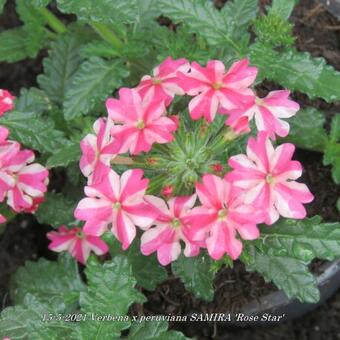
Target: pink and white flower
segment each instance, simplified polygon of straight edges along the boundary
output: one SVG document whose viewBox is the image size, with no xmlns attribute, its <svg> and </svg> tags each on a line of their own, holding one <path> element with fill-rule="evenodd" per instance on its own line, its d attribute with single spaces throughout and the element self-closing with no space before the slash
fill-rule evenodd
<svg viewBox="0 0 340 340">
<path fill-rule="evenodd" d="M 169 106 L 175 95 L 185 95 L 184 90 L 179 86 L 178 82 L 177 72 L 180 71 L 184 73 L 188 72 L 190 68 L 190 64 L 187 60 L 183 58 L 174 61 L 171 57 L 168 57 L 158 66 L 153 70 L 153 76 L 146 75 L 142 77 L 141 81 L 136 88 L 137 91 L 143 99 L 147 98 L 146 99 L 151 101 L 156 100 L 160 100 L 164 101 L 166 106 Z"/>
<path fill-rule="evenodd" d="M 143 171 L 139 169 L 125 171 L 121 176 L 112 170 L 105 176 L 101 182 L 85 187 L 85 193 L 88 197 L 81 200 L 78 205 L 75 211 L 75 217 L 80 220 L 85 221 L 84 230 L 87 234 L 102 235 L 110 225 L 112 232 L 121 243 L 124 250 L 128 248 L 136 235 L 136 226 L 144 229 L 149 227 L 153 222 L 157 216 L 154 210 L 144 199 L 145 192 L 148 184 L 148 179 L 142 179 L 143 175 Z"/>
<path fill-rule="evenodd" d="M 93 128 L 95 134 L 87 134 L 80 143 L 80 147 L 82 152 L 82 156 L 80 160 L 80 168 L 84 176 L 88 178 L 88 184 L 99 182 L 110 170 L 110 162 L 116 155 L 113 151 L 113 139 L 111 135 L 111 129 L 113 126 L 113 121 L 109 118 L 100 118 L 95 121 Z"/>
<path fill-rule="evenodd" d="M 12 110 L 14 107 L 14 101 L 15 97 L 11 95 L 12 94 L 8 91 L 3 89 L 0 89 L 0 116 L 3 116 L 5 112 Z"/>
<path fill-rule="evenodd" d="M 190 210 L 194 206 L 196 199 L 196 195 L 189 196 L 175 197 L 166 202 L 156 196 L 146 196 L 145 200 L 153 206 L 158 213 L 158 217 L 154 223 L 156 226 L 145 231 L 141 238 L 141 252 L 145 255 L 149 255 L 157 250 L 157 257 L 159 262 L 164 266 L 177 259 L 181 252 L 180 239 L 185 243 L 184 255 L 188 257 L 198 255 L 200 247 L 196 244 L 190 241 L 187 237 L 189 227 L 186 223 L 185 219 L 186 219 Z"/>
<path fill-rule="evenodd" d="M 7 183 L 12 187 L 8 190 L 7 197 L 7 204 L 12 207 L 14 211 L 18 212 L 31 210 L 33 206 L 36 206 L 37 198 L 41 198 L 47 190 L 48 178 L 48 170 L 40 164 L 36 163 L 31 164 L 35 158 L 33 151 L 29 150 L 21 150 L 11 160 L 7 166 L 6 170 L 11 175 L 11 182 Z"/>
<path fill-rule="evenodd" d="M 251 119 L 255 118 L 255 122 L 258 130 L 268 132 L 271 138 L 275 139 L 275 134 L 281 137 L 287 136 L 289 132 L 289 124 L 280 118 L 289 118 L 295 115 L 300 108 L 298 103 L 289 99 L 290 91 L 286 90 L 282 90 L 278 91 L 272 91 L 264 98 L 255 97 L 246 109 L 242 110 L 242 109 L 233 110 L 229 112 L 230 115 L 226 122 L 226 124 L 232 127 L 237 132 L 250 132 L 249 124 L 248 124 Z"/>
<path fill-rule="evenodd" d="M 259 231 L 256 224 L 262 222 L 263 218 L 262 212 L 250 205 L 244 204 L 242 192 L 233 186 L 230 182 L 215 175 L 208 174 L 203 176 L 203 183 L 196 183 L 196 192 L 202 205 L 193 209 L 191 213 L 187 219 L 187 223 L 191 225 L 189 238 L 194 241 L 205 241 L 208 252 L 213 259 L 220 260 L 226 253 L 234 260 L 240 256 L 242 249 L 242 242 L 236 238 L 237 232 L 243 239 L 252 240 L 259 237 Z"/>
<path fill-rule="evenodd" d="M 156 100 L 151 102 L 147 100 L 142 100 L 137 91 L 126 88 L 122 88 L 119 92 L 120 99 L 109 98 L 106 102 L 109 117 L 116 123 L 123 124 L 113 126 L 111 130 L 112 135 L 115 140 L 115 147 L 114 152 L 118 152 L 123 153 L 128 151 L 132 154 L 137 154 L 150 151 L 153 143 L 157 142 L 162 144 L 171 142 L 174 138 L 172 134 L 178 127 L 175 121 L 165 116 L 165 106 L 163 100 Z"/>
<path fill-rule="evenodd" d="M 222 108 L 226 110 L 237 109 L 244 106 L 252 100 L 254 96 L 253 92 L 249 87 L 255 80 L 257 73 L 257 68 L 248 66 L 249 62 L 246 58 L 233 64 L 230 69 L 226 72 L 224 64 L 220 61 L 216 60 L 210 60 L 204 68 L 194 61 L 191 65 L 191 71 L 188 73 L 177 72 L 180 79 L 180 85 L 188 95 L 195 97 L 189 102 L 189 111 L 192 119 L 197 120 L 204 116 L 208 122 L 213 121 L 216 114 Z"/>
<path fill-rule="evenodd" d="M 102 255 L 108 252 L 109 249 L 106 243 L 97 236 L 85 234 L 81 228 L 77 228 L 69 229 L 62 225 L 58 230 L 47 233 L 47 237 L 51 242 L 48 247 L 51 250 L 57 252 L 68 251 L 79 263 L 85 264 L 92 250 L 96 255 Z"/>
<path fill-rule="evenodd" d="M 295 145 L 288 143 L 283 144 L 274 149 L 269 139 L 268 134 L 264 132 L 259 132 L 257 139 L 250 138 L 247 147 L 247 155 L 241 154 L 231 157 L 228 163 L 234 170 L 226 176 L 232 181 L 234 185 L 245 191 L 245 203 L 253 205 L 263 210 L 266 216 L 265 223 L 269 225 L 277 221 L 280 215 L 288 218 L 303 219 L 306 215 L 306 211 L 302 203 L 308 203 L 312 201 L 313 197 L 306 185 L 295 181 L 302 173 L 302 165 L 297 161 L 292 160 L 292 156 L 295 150 Z"/>
</svg>

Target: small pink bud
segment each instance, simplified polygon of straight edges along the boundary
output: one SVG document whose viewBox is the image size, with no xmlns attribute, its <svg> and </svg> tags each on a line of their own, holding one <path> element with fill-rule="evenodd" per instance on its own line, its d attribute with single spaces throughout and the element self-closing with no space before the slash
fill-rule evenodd
<svg viewBox="0 0 340 340">
<path fill-rule="evenodd" d="M 162 195 L 166 197 L 170 197 L 173 193 L 174 187 L 171 185 L 166 185 L 168 186 L 164 186 L 161 192 Z"/>
<path fill-rule="evenodd" d="M 212 164 L 211 167 L 213 170 L 213 171 L 218 173 L 223 171 L 223 166 L 219 163 L 214 163 L 216 164 Z"/>
</svg>

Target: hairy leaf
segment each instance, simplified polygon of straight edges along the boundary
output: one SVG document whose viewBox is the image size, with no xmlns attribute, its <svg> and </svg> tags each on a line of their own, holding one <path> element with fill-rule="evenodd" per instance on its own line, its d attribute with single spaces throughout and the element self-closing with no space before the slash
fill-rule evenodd
<svg viewBox="0 0 340 340">
<path fill-rule="evenodd" d="M 122 79 L 129 74 L 122 63 L 117 61 L 109 62 L 97 57 L 93 57 L 82 64 L 74 76 L 71 87 L 67 89 L 64 104 L 64 113 L 65 119 L 70 120 L 82 114 L 88 114 L 90 110 L 94 108 L 95 104 L 99 101 L 104 100 L 115 89 L 121 86 Z"/>
<path fill-rule="evenodd" d="M 242 257 L 247 266 L 247 270 L 252 271 L 256 271 L 263 275 L 266 280 L 271 281 L 279 288 L 282 289 L 289 298 L 297 298 L 303 302 L 314 303 L 318 302 L 320 295 L 319 291 L 316 285 L 316 280 L 309 270 L 306 264 L 302 261 L 294 258 L 281 256 L 275 256 L 262 251 L 252 244 L 246 244 L 244 251 L 247 255 L 243 255 Z"/>
<path fill-rule="evenodd" d="M 60 312 L 69 312 L 77 306 L 80 292 L 85 288 L 80 278 L 77 264 L 74 259 L 67 254 L 63 254 L 59 258 L 58 262 L 48 261 L 42 257 L 36 262 L 27 261 L 25 266 L 19 268 L 13 277 L 11 283 L 11 297 L 16 304 L 24 303 L 24 299 L 27 294 L 31 294 L 42 302 L 51 304 L 54 308 Z"/>
<path fill-rule="evenodd" d="M 326 64 L 324 59 L 320 58 L 313 58 L 307 53 L 301 53 L 292 49 L 285 52 L 279 53 L 260 43 L 256 43 L 251 46 L 250 58 L 252 63 L 259 67 L 263 76 L 270 80 L 274 81 L 291 90 L 303 92 L 311 98 L 321 97 L 329 103 L 340 99 L 340 73 L 330 66 Z"/>
<path fill-rule="evenodd" d="M 42 117 L 35 113 L 29 112 L 22 112 L 12 111 L 11 113 L 0 118 L 0 124 L 6 126 L 10 131 L 11 137 L 21 143 L 25 146 L 41 152 L 52 152 L 69 142 L 64 137 L 63 132 L 54 129 L 54 123 L 51 119 Z"/>
<path fill-rule="evenodd" d="M 127 258 L 121 255 L 117 255 L 111 262 L 100 264 L 93 260 L 88 262 L 85 272 L 88 280 L 88 288 L 86 292 L 81 292 L 80 298 L 81 312 L 100 315 L 122 316 L 126 315 L 130 306 L 136 302 L 144 302 L 145 297 L 134 288 L 136 281 L 132 274 L 132 269 L 128 262 Z M 130 321 L 119 320 L 115 321 L 100 321 L 88 319 L 87 322 L 80 323 L 77 332 L 77 339 L 108 339 L 120 337 L 120 332 L 130 326 Z"/>
<path fill-rule="evenodd" d="M 58 228 L 63 225 L 65 225 L 74 221 L 73 213 L 76 206 L 76 202 L 71 200 L 67 197 L 60 193 L 47 192 L 49 193 L 46 193 L 44 202 L 40 204 L 39 208 L 35 214 L 36 218 L 37 218 L 39 223 L 52 225 L 53 227 Z"/>
<path fill-rule="evenodd" d="M 58 104 L 63 104 L 65 94 L 70 86 L 72 77 L 79 66 L 81 61 L 79 54 L 80 41 L 76 35 L 67 34 L 69 35 L 61 35 L 56 41 L 52 43 L 51 49 L 48 57 L 43 60 L 44 73 L 38 76 L 37 80 L 40 86 L 50 98 L 53 101 Z"/>
<path fill-rule="evenodd" d="M 72 143 L 70 144 L 62 147 L 56 150 L 55 151 L 53 155 L 48 158 L 46 165 L 49 168 L 59 167 L 61 166 L 65 167 L 71 163 L 79 161 L 81 153 L 79 143 Z"/>
<path fill-rule="evenodd" d="M 180 277 L 184 284 L 187 290 L 191 292 L 196 296 L 201 299 L 208 301 L 212 300 L 214 296 L 214 291 L 213 282 L 215 274 L 211 269 L 212 262 L 210 257 L 202 255 L 197 257 L 186 257 L 182 255 L 179 259 L 172 264 L 172 269 L 174 273 Z"/>
<path fill-rule="evenodd" d="M 327 133 L 324 128 L 325 118 L 324 113 L 312 107 L 298 111 L 295 116 L 291 117 L 288 121 L 290 125 L 290 130 L 289 135 L 282 140 L 286 142 L 288 141 L 291 142 L 297 146 L 301 148 L 310 150 L 323 152 L 328 139 Z"/>
</svg>

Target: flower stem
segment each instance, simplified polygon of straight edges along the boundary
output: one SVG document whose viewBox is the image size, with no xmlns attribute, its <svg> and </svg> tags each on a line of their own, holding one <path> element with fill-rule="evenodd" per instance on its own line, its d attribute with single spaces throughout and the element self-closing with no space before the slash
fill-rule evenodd
<svg viewBox="0 0 340 340">
<path fill-rule="evenodd" d="M 134 162 L 132 158 L 128 157 L 120 156 L 116 156 L 111 162 L 112 164 L 127 165 L 132 165 Z"/>
<path fill-rule="evenodd" d="M 118 49 L 120 49 L 122 46 L 123 45 L 121 40 L 117 37 L 115 33 L 108 28 L 108 27 L 101 23 L 95 22 L 91 21 L 93 22 L 90 22 L 90 26 L 106 41 L 114 46 Z"/>
<path fill-rule="evenodd" d="M 67 27 L 50 11 L 47 8 L 43 7 L 42 7 L 37 8 L 37 9 L 41 15 L 45 18 L 49 26 L 57 33 L 61 34 L 67 31 Z"/>
</svg>

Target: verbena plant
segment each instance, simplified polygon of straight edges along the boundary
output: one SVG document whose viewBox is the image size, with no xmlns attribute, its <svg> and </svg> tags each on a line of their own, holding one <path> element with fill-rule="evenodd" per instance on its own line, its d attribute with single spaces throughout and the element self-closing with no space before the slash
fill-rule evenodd
<svg viewBox="0 0 340 340">
<path fill-rule="evenodd" d="M 140 289 L 153 290 L 168 277 L 164 266 L 170 264 L 172 272 L 181 278 L 187 290 L 203 300 L 211 301 L 214 295 L 213 282 L 215 274 L 223 264 L 231 266 L 236 258 L 245 263 L 247 270 L 257 271 L 292 298 L 311 303 L 319 301 L 319 291 L 308 265 L 315 258 L 330 260 L 340 257 L 340 223 L 322 223 L 319 216 L 307 218 L 303 204 L 311 201 L 313 196 L 305 185 L 294 181 L 302 175 L 301 163 L 291 160 L 295 145 L 325 153 L 324 163 L 332 165 L 334 182 L 340 182 L 340 121 L 338 116 L 332 120 L 330 134 L 325 133 L 323 114 L 307 106 L 299 111 L 299 104 L 288 98 L 291 91 L 300 91 L 309 97 L 334 102 L 340 99 L 340 74 L 322 60 L 295 50 L 292 25 L 287 21 L 295 4 L 295 0 L 275 0 L 264 15 L 258 14 L 258 0 L 231 0 L 218 10 L 211 1 L 191 0 L 86 0 L 82 1 L 58 0 L 52 4 L 47 0 L 19 0 L 15 5 L 23 25 L 0 33 L 0 61 L 12 62 L 35 57 L 41 49 L 48 48 L 48 55 L 43 61 L 43 73 L 37 77 L 38 88 L 22 89 L 15 101 L 8 91 L 1 91 L 0 168 L 1 218 L 3 223 L 19 212 L 33 212 L 39 221 L 57 229 L 48 233 L 50 249 L 71 254 L 60 254 L 57 262 L 40 259 L 19 269 L 12 279 L 10 296 L 15 306 L 2 310 L 0 321 L 0 335 L 15 338 L 47 339 L 73 338 L 78 339 L 111 338 L 175 339 L 186 338 L 181 333 L 167 330 L 167 322 L 135 323 L 126 316 L 131 305 L 146 300 Z M 271 80 L 278 88 L 263 98 L 257 97 L 255 87 L 265 79 Z M 47 6 L 55 6 L 60 13 L 75 14 L 77 20 L 65 25 Z M 91 320 L 90 313 L 122 317 L 116 322 Z M 77 261 L 85 265 L 85 278 L 79 276 Z M 48 175 L 54 189 L 47 191 Z"/>
</svg>

